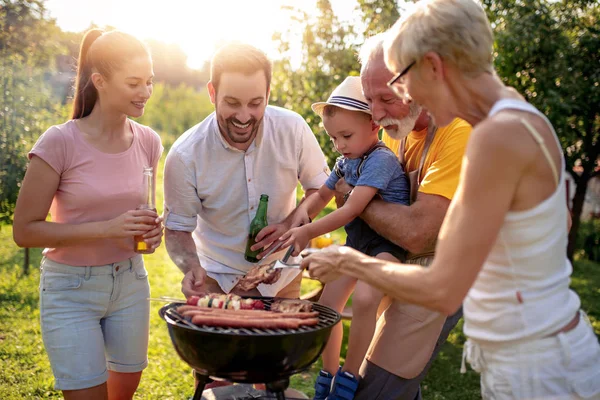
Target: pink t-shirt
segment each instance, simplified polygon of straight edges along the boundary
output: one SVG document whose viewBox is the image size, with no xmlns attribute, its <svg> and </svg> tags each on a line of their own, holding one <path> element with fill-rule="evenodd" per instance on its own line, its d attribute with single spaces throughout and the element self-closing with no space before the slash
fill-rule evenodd
<svg viewBox="0 0 600 400">
<path fill-rule="evenodd" d="M 143 168 L 148 166 L 155 167 L 163 151 L 160 138 L 152 129 L 130 120 L 133 133 L 133 142 L 128 150 L 115 154 L 103 153 L 85 141 L 74 119 L 63 124 L 50 127 L 38 140 L 29 153 L 29 157 L 38 156 L 52 167 L 60 176 L 60 182 L 53 199 L 50 211 L 53 222 L 71 224 L 109 220 L 137 207 L 143 202 Z M 84 244 L 55 248 L 46 248 L 43 253 L 47 258 L 60 263 L 75 266 L 91 266 L 107 264 L 124 260 L 133 256 L 133 237 L 123 239 L 102 239 Z"/>
</svg>

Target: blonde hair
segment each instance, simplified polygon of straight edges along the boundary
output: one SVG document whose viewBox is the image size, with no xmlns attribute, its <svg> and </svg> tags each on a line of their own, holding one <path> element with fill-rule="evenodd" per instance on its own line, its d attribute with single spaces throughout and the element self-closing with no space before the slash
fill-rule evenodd
<svg viewBox="0 0 600 400">
<path fill-rule="evenodd" d="M 413 62 L 419 62 L 426 52 L 435 52 L 444 60 L 451 63 L 467 76 L 475 76 L 485 72 L 493 73 L 493 36 L 490 24 L 484 10 L 480 4 L 473 0 L 422 0 L 415 5 L 413 10 L 394 24 L 384 42 L 385 60 L 387 67 L 393 71 L 397 71 Z"/>
</svg>

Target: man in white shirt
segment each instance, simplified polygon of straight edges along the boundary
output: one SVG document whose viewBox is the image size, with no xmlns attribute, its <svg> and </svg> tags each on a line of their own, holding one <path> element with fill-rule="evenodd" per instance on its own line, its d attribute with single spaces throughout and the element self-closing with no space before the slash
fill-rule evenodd
<svg viewBox="0 0 600 400">
<path fill-rule="evenodd" d="M 254 264 L 247 262 L 244 257 L 250 222 L 256 213 L 261 193 L 269 196 L 267 217 L 269 224 L 258 236 L 257 248 L 267 249 L 271 243 L 289 229 L 290 217 L 296 206 L 296 189 L 299 181 L 308 196 L 325 182 L 329 172 L 324 156 L 314 135 L 301 116 L 291 111 L 267 105 L 270 90 L 271 64 L 263 52 L 251 46 L 242 44 L 230 44 L 221 48 L 211 60 L 211 80 L 207 86 L 215 111 L 203 121 L 186 132 L 174 143 L 166 159 L 164 179 L 165 207 L 165 242 L 170 257 L 183 272 L 182 291 L 186 296 L 199 295 L 208 292 L 233 292 L 244 295 L 299 297 L 301 274 L 295 270 L 282 271 L 280 279 L 272 285 L 261 284 L 253 292 L 240 292 L 234 288 L 237 282 Z M 273 254 L 270 259 L 278 258 L 282 254 Z"/>
</svg>

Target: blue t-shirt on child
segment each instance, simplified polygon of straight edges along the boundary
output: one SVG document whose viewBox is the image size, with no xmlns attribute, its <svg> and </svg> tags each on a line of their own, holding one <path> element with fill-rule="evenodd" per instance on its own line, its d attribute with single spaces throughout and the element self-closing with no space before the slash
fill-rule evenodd
<svg viewBox="0 0 600 400">
<path fill-rule="evenodd" d="M 349 159 L 342 156 L 337 159 L 335 167 L 325 184 L 330 190 L 335 190 L 335 186 L 339 179 L 338 172 L 348 184 L 354 187 L 359 186 L 368 186 L 378 189 L 378 193 L 384 201 L 406 205 L 410 205 L 410 186 L 409 181 L 397 157 L 383 142 L 379 141 L 375 147 L 360 158 L 354 159 Z M 388 252 L 403 261 L 405 251 L 398 246 L 381 237 L 374 231 L 360 218 L 356 218 L 344 227 L 348 235 L 347 245 L 371 256 L 375 256 L 382 252 Z"/>
</svg>

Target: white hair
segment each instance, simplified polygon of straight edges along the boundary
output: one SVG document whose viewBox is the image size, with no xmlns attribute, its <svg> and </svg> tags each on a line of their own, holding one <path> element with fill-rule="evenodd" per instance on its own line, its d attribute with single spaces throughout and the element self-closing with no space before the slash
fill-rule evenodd
<svg viewBox="0 0 600 400">
<path fill-rule="evenodd" d="M 386 133 L 392 138 L 396 140 L 400 140 L 409 135 L 411 131 L 413 131 L 415 124 L 422 111 L 422 107 L 412 101 L 409 106 L 409 113 L 402 119 L 390 118 L 386 118 L 374 122 L 377 124 L 386 127 Z M 396 129 L 388 128 L 392 126 L 395 125 Z"/>
<path fill-rule="evenodd" d="M 398 71 L 415 61 L 419 62 L 426 52 L 436 52 L 442 59 L 451 63 L 467 76 L 475 76 L 483 72 L 493 73 L 493 36 L 490 24 L 484 10 L 480 4 L 474 0 L 422 0 L 415 4 L 413 9 L 395 23 L 384 40 L 385 63 L 391 71 Z"/>
<path fill-rule="evenodd" d="M 361 66 L 361 74 L 368 62 L 369 62 L 377 58 L 381 55 L 383 55 L 383 45 L 385 38 L 385 33 L 380 33 L 366 39 L 360 48 L 358 55 L 358 59 Z"/>
</svg>

